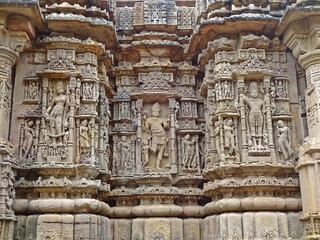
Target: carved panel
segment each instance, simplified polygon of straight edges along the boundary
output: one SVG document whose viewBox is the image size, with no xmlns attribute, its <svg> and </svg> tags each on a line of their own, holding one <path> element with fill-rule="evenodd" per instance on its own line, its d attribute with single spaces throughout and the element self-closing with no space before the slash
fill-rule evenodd
<svg viewBox="0 0 320 240">
<path fill-rule="evenodd" d="M 173 74 L 171 73 L 153 72 L 149 72 L 151 73 L 140 73 L 138 76 L 138 81 L 142 83 L 142 84 L 140 87 L 141 89 L 146 90 L 167 90 L 172 88 L 170 84 L 173 80 Z"/>
<path fill-rule="evenodd" d="M 193 29 L 195 25 L 196 16 L 195 15 L 195 8 L 187 7 L 180 7 L 178 10 L 177 15 L 178 13 L 178 24 L 177 24 L 179 29 Z"/>
<path fill-rule="evenodd" d="M 132 30 L 133 28 L 133 9 L 134 8 L 125 6 L 125 7 L 116 8 L 116 26 L 118 30 Z"/>
<path fill-rule="evenodd" d="M 45 68 L 53 70 L 74 70 L 75 68 L 74 64 L 75 58 L 75 51 L 73 50 L 57 49 L 59 50 L 48 50 L 47 55 L 47 59 L 49 62 L 45 67 Z"/>
<path fill-rule="evenodd" d="M 166 24 L 167 22 L 167 6 L 165 1 L 161 0 L 148 0 L 144 2 L 144 23 L 147 24 Z"/>
</svg>

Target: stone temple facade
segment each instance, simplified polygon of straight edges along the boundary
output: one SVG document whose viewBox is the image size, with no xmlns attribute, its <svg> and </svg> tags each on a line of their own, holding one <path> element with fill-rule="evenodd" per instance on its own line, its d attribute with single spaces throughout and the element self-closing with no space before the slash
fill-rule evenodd
<svg viewBox="0 0 320 240">
<path fill-rule="evenodd" d="M 0 240 L 165 240 L 320 239 L 320 0 L 75 0 L 0 0 Z"/>
</svg>

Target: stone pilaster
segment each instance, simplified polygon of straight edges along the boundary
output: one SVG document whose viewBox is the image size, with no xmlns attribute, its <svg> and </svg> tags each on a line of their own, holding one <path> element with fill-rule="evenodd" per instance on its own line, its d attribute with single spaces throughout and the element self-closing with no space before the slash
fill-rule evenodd
<svg viewBox="0 0 320 240">
<path fill-rule="evenodd" d="M 15 153 L 15 147 L 8 141 L 10 140 L 9 135 L 10 124 L 13 83 L 12 70 L 19 56 L 19 52 L 24 51 L 29 39 L 29 37 L 25 30 L 21 31 L 20 30 L 17 25 L 8 18 L 6 14 L 2 13 L 0 15 L 0 127 L 0 178 L 0 239 L 13 239 L 14 229 L 14 225 L 16 218 L 13 208 L 13 204 L 16 194 L 14 186 L 17 164 Z"/>
<path fill-rule="evenodd" d="M 11 106 L 12 84 L 12 67 L 15 63 L 19 55 L 14 51 L 6 47 L 0 46 L 0 86 L 1 90 L 0 97 L 0 125 L 2 126 L 0 130 L 0 137 L 7 139 L 9 133 L 10 113 Z"/>
<path fill-rule="evenodd" d="M 305 92 L 306 106 L 306 111 L 309 136 L 305 139 L 305 143 L 300 147 L 300 155 L 297 169 L 299 173 L 303 211 L 301 218 L 305 223 L 305 228 L 304 239 L 316 239 L 320 238 L 319 227 L 320 229 L 320 174 L 319 170 L 320 158 L 320 72 L 320 40 L 319 36 L 320 30 L 319 19 L 320 15 L 320 11 L 312 10 L 306 17 L 302 7 L 298 9 L 290 9 L 285 17 L 281 27 L 286 26 L 284 33 L 284 42 L 292 51 L 293 55 L 297 58 L 299 63 L 306 73 L 306 88 Z M 298 1 L 299 5 L 304 5 L 305 1 Z M 297 17 L 301 19 L 301 21 L 297 21 Z"/>
</svg>

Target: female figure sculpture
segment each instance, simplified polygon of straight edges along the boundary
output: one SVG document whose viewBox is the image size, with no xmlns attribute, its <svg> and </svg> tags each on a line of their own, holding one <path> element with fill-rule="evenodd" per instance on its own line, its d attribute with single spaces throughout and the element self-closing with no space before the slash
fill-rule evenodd
<svg viewBox="0 0 320 240">
<path fill-rule="evenodd" d="M 130 159 L 130 145 L 131 144 L 127 143 L 127 137 L 122 135 L 121 140 L 117 145 L 118 154 L 119 158 L 119 170 L 125 171 L 126 164 Z"/>
<path fill-rule="evenodd" d="M 79 137 L 80 145 L 80 153 L 87 154 L 89 152 L 90 146 L 89 129 L 88 125 L 88 121 L 89 120 L 85 119 L 81 122 L 81 125 L 79 129 L 80 133 L 80 139 Z"/>
<path fill-rule="evenodd" d="M 283 155 L 285 159 L 287 159 L 291 156 L 292 152 L 289 140 L 289 128 L 286 126 L 285 126 L 283 121 L 281 120 L 280 119 L 277 123 L 277 133 L 278 139 L 277 139 L 279 150 Z"/>
<path fill-rule="evenodd" d="M 234 135 L 233 122 L 231 118 L 227 118 L 224 122 L 224 146 L 227 152 L 228 156 L 229 156 L 233 155 L 235 150 L 234 143 Z"/>
<path fill-rule="evenodd" d="M 33 139 L 35 132 L 33 128 L 34 124 L 35 123 L 31 120 L 29 120 L 25 126 L 24 129 L 24 136 L 23 147 L 22 147 L 24 155 L 24 159 L 32 158 L 33 156 L 32 149 L 33 143 Z"/>
<path fill-rule="evenodd" d="M 56 88 L 56 90 L 57 96 L 54 97 L 52 103 L 47 109 L 45 114 L 44 115 L 45 120 L 49 122 L 49 125 L 47 130 L 47 134 L 52 138 L 53 142 L 54 145 L 58 144 L 62 144 L 62 140 L 64 135 L 64 127 L 65 109 L 66 105 L 67 97 L 64 92 L 63 83 L 64 82 L 58 82 Z"/>
</svg>

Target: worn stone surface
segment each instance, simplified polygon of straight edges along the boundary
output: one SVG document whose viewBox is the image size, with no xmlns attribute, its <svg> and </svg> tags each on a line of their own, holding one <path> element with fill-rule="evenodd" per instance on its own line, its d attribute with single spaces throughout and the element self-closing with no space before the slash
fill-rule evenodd
<svg viewBox="0 0 320 240">
<path fill-rule="evenodd" d="M 150 0 L 78 1 L 29 0 L 25 1 L 0 1 L 0 239 L 171 239 L 312 239 L 320 237 L 319 166 L 320 140 L 320 114 L 319 89 L 320 63 L 319 36 L 320 1 L 201 1 Z"/>
</svg>

